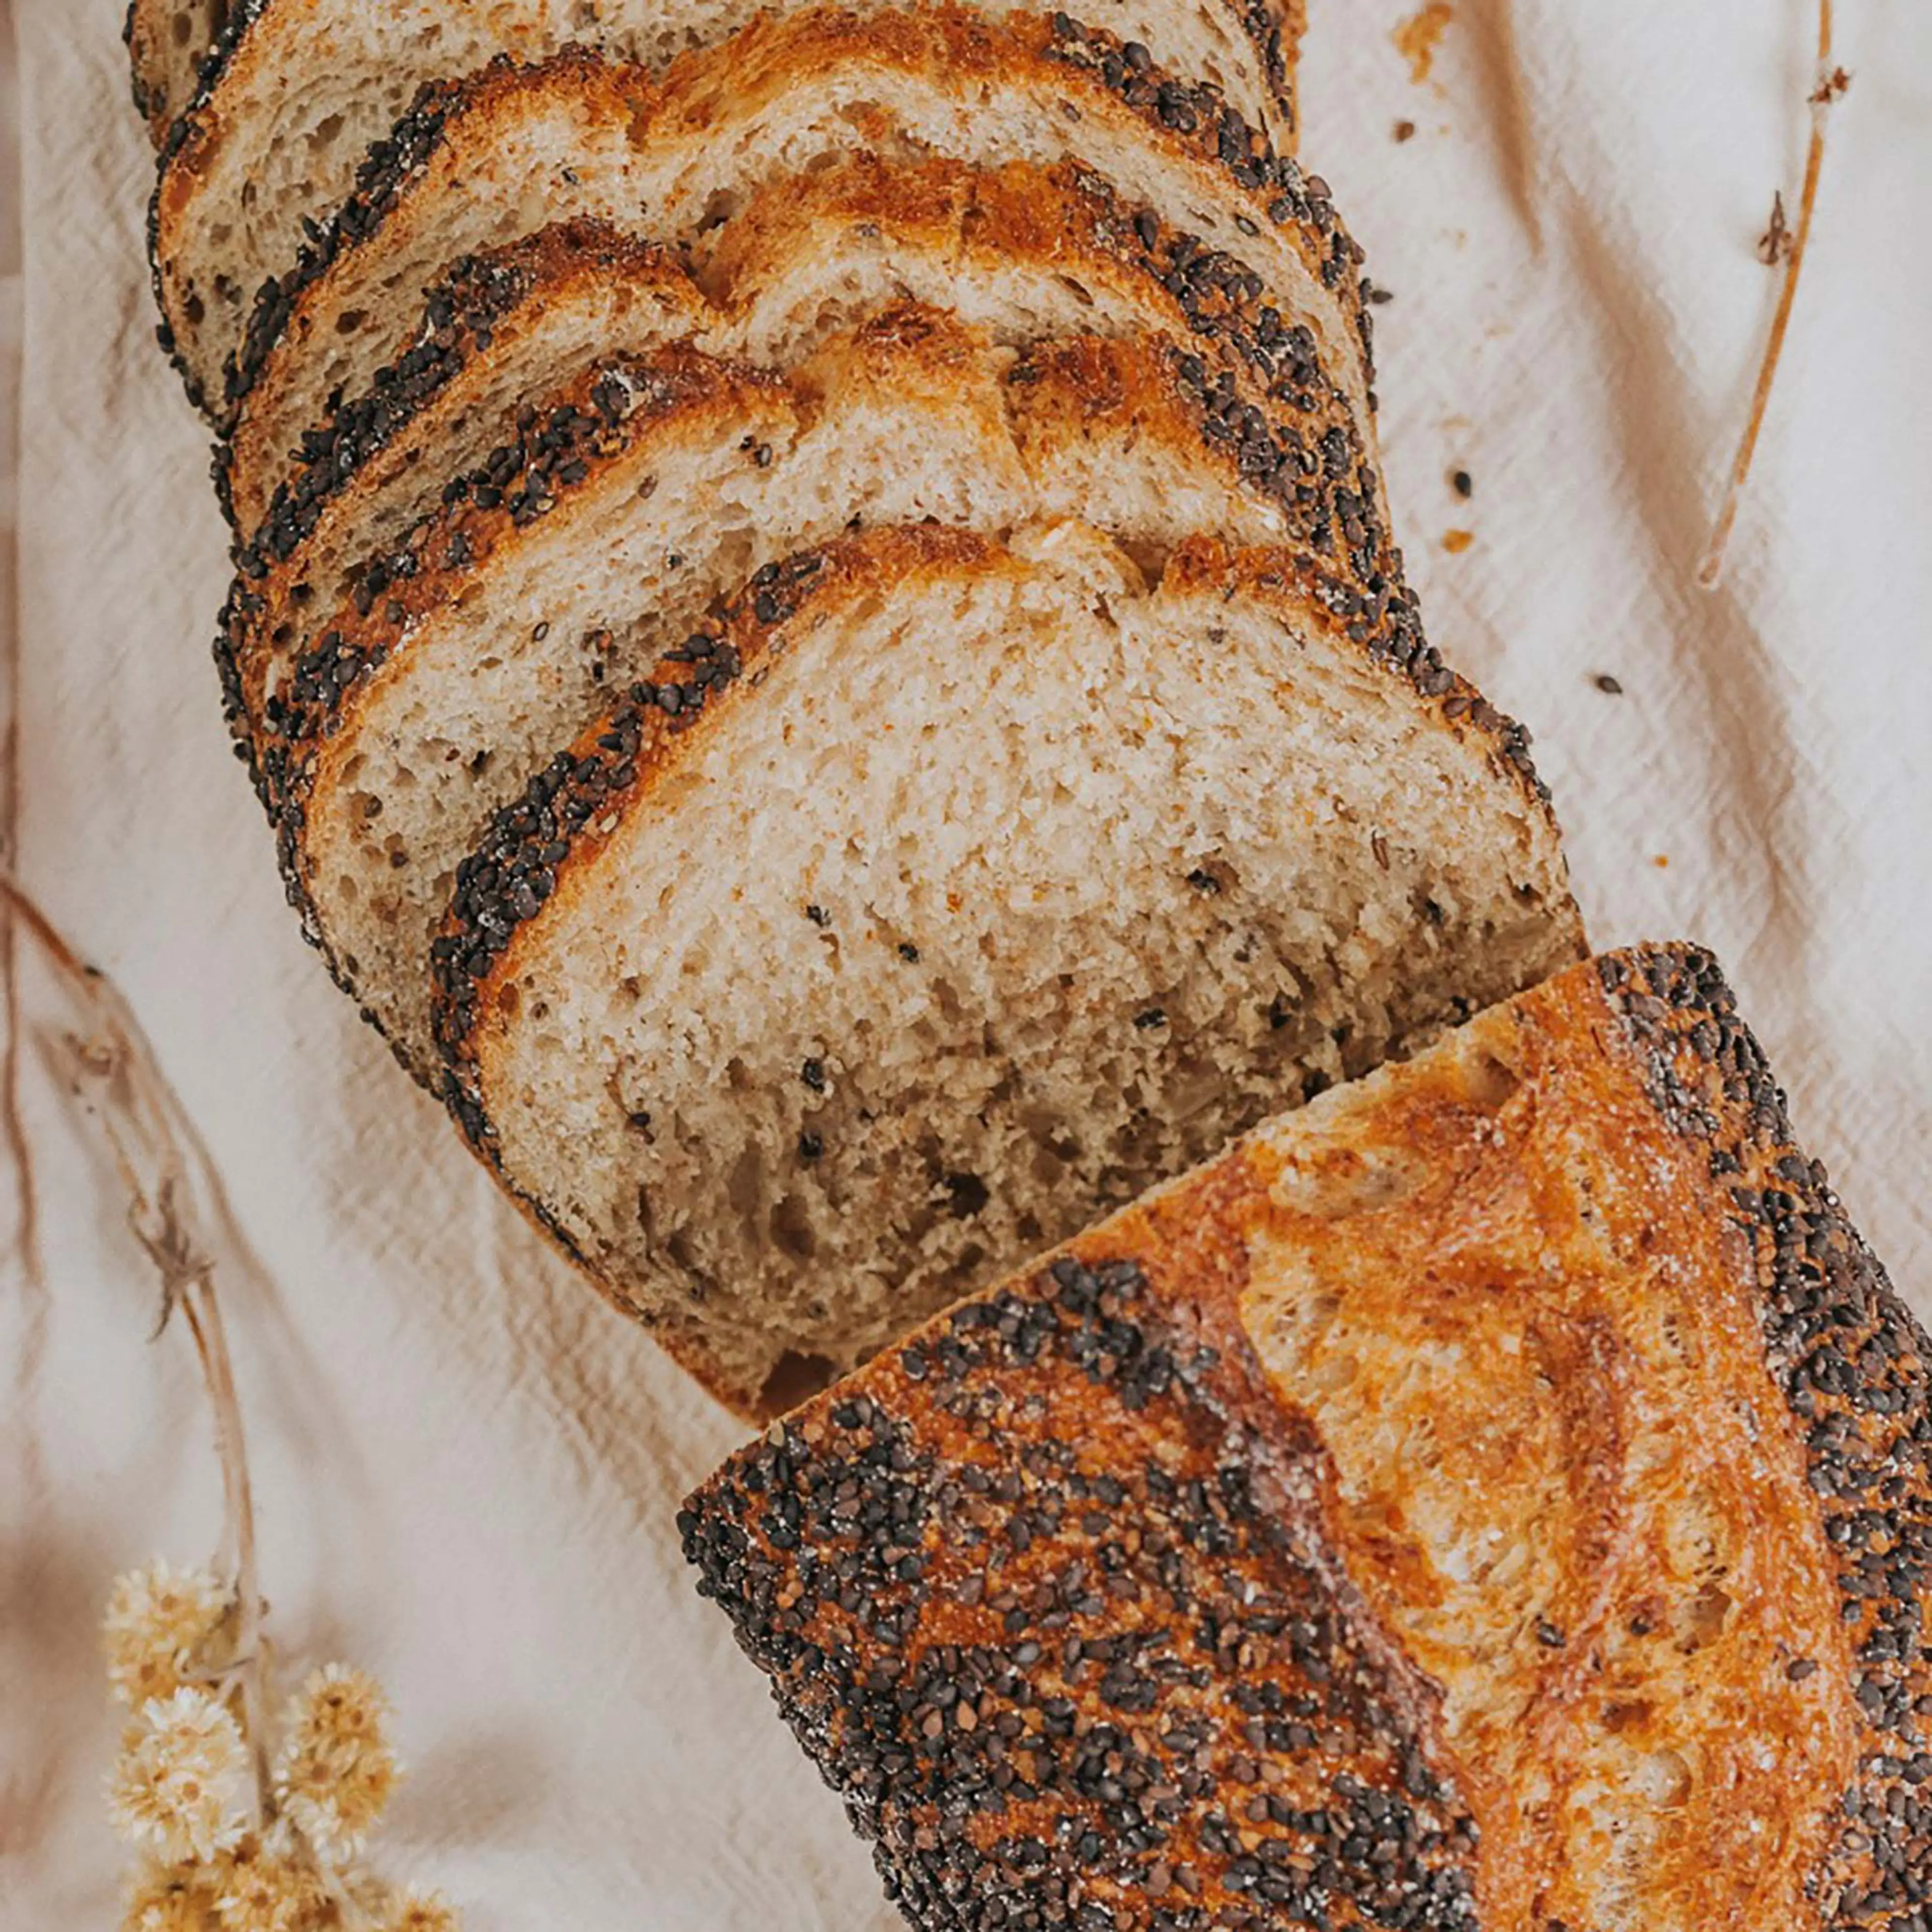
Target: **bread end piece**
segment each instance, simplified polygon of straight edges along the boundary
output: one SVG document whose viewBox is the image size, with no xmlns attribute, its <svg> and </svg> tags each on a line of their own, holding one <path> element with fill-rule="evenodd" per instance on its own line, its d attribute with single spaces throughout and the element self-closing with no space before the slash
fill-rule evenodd
<svg viewBox="0 0 1932 1932">
<path fill-rule="evenodd" d="M 1424 1053 L 1285 1117 L 1000 1287 L 969 1300 L 772 1428 L 693 1497 L 681 1520 L 688 1556 L 861 1831 L 913 1924 L 982 1928 L 1078 1906 L 1114 1927 L 1298 1922 L 1318 1908 L 1334 1924 L 1889 1929 L 1912 1919 L 1931 1847 L 1921 1728 L 1932 1678 L 1919 1649 L 1932 1521 L 1925 1338 L 1792 1136 L 1782 1097 L 1709 955 L 1669 946 L 1609 955 L 1482 1016 Z M 1400 1874 L 1400 1916 L 1370 1883 Z"/>
</svg>

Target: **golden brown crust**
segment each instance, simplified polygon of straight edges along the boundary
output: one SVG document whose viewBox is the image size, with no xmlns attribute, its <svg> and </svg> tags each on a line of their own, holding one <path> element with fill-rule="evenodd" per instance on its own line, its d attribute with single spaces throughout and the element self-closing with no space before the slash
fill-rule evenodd
<svg viewBox="0 0 1932 1932">
<path fill-rule="evenodd" d="M 1726 1234 L 1724 1202 L 1653 1105 L 1592 971 L 1585 968 L 1472 1023 L 1442 1047 L 1258 1135 L 1248 1154 L 1246 1324 L 1286 1401 L 1310 1416 L 1339 1467 L 1336 1546 L 1413 1659 L 1445 1688 L 1448 1734 L 1485 1846 L 1478 1897 L 1486 1924 L 1620 1923 L 1611 1902 L 1634 1890 L 1646 1925 L 1788 1927 L 1804 1924 L 1804 1884 L 1852 1761 L 1850 1660 L 1800 1446 L 1762 1424 L 1774 1412 L 1752 1277 Z"/>
<path fill-rule="evenodd" d="M 1142 1691 L 1142 1633 L 1187 1624 L 1195 1575 L 1143 1562 L 1148 1542 L 1174 1538 L 1172 1497 L 1148 1492 L 1144 1471 L 1212 1445 L 1211 1482 L 1191 1497 L 1178 1540 L 1217 1534 L 1202 1510 L 1217 1493 L 1256 1498 L 1285 1539 L 1310 1538 L 1331 1567 L 1363 1659 L 1398 1658 L 1425 1688 L 1378 1706 L 1386 1742 L 1418 1754 L 1436 1798 L 1459 1817 L 1460 1882 L 1384 1924 L 1523 1928 L 1619 1924 L 1793 1932 L 1910 1924 L 1927 1867 L 1917 1632 L 1927 1602 L 1926 1343 L 1790 1137 L 1780 1098 L 1708 956 L 1681 947 L 1610 956 L 1497 1009 L 1420 1058 L 1289 1116 L 1073 1244 L 1045 1270 L 972 1300 L 812 1402 L 730 1463 L 686 1506 L 686 1546 L 810 1751 L 878 1844 L 880 1866 L 914 1924 L 978 1930 L 1044 1910 L 1076 1880 L 1114 1925 L 1160 1926 L 1168 1904 L 1265 1906 L 1299 1923 L 1307 1909 L 1264 1885 L 1304 1881 L 1326 1850 L 1274 1794 L 1335 1781 L 1316 1727 L 1210 1742 L 1190 1762 L 1201 1781 L 1140 1840 L 1112 1827 L 1083 1860 L 1095 1788 L 1070 1776 L 1041 1719 L 1069 1699 L 1074 1724 L 1117 1724 L 1148 1754 L 1202 1706 L 1253 1708 L 1249 1635 L 1196 1650 L 1199 1678 L 1157 1671 Z M 965 1696 L 1032 1799 L 986 1819 L 991 1764 L 928 1714 Z M 1036 1576 L 1116 1580 L 1046 1634 Z M 960 1617 L 967 1577 L 984 1577 L 983 1599 L 1012 1620 Z M 1370 1917 L 1331 1882 L 1322 1905 L 1338 1926 Z M 1069 1682 L 1063 1640 L 1107 1667 Z M 1222 1861 L 1224 1818 L 1247 1863 Z"/>
<path fill-rule="evenodd" d="M 1312 1924 L 1474 1930 L 1474 1823 L 1442 1757 L 1434 1696 L 1389 1642 L 1324 1546 L 1321 1525 L 1330 1478 L 1312 1436 L 1279 1413 L 1232 1312 L 1244 1257 L 1212 1212 L 1165 1218 L 1158 1202 L 1130 1210 L 1035 1276 L 967 1304 L 768 1432 L 691 1500 L 680 1520 L 688 1556 L 865 1838 L 892 1898 L 914 1927 L 965 1932 L 1031 1922 L 1139 1928 Z"/>
<path fill-rule="evenodd" d="M 1898 1932 L 1923 1914 L 1932 1856 L 1932 1760 L 1925 1730 L 1932 1709 L 1932 1664 L 1923 1640 L 1932 1594 L 1932 1344 L 1848 1219 L 1824 1171 L 1797 1145 L 1781 1090 L 1710 955 L 1682 947 L 1609 956 L 1599 973 L 1648 1096 L 1725 1214 L 1727 1238 L 1756 1285 L 1760 1330 L 1792 1439 L 1799 1445 L 1831 1556 L 1856 1730 L 1857 1772 L 1831 1814 L 1828 1844 L 1807 1884 L 1825 1932 Z"/>
</svg>

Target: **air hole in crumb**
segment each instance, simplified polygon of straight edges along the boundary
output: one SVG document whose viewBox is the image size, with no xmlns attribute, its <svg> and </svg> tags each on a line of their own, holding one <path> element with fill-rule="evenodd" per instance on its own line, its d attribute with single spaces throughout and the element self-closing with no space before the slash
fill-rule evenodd
<svg viewBox="0 0 1932 1932">
<path fill-rule="evenodd" d="M 956 1220 L 968 1220 L 982 1212 L 990 1200 L 990 1191 L 980 1176 L 970 1173 L 956 1172 L 947 1174 L 944 1182 L 950 1197 L 950 1211 Z"/>
<path fill-rule="evenodd" d="M 776 1204 L 770 1216 L 770 1232 L 775 1246 L 795 1261 L 808 1262 L 815 1256 L 817 1242 L 804 1202 L 794 1195 L 786 1195 Z"/>
<path fill-rule="evenodd" d="M 1685 1607 L 1681 1624 L 1680 1648 L 1688 1653 L 1700 1649 L 1721 1635 L 1733 1604 L 1732 1599 L 1723 1590 L 1711 1585 L 1698 1592 Z"/>
<path fill-rule="evenodd" d="M 1679 1809 L 1688 1799 L 1694 1783 L 1689 1766 L 1682 1756 L 1675 1750 L 1666 1750 L 1649 1754 L 1639 1762 L 1636 1782 L 1646 1798 L 1660 1810 Z"/>
<path fill-rule="evenodd" d="M 836 1376 L 836 1364 L 823 1355 L 788 1351 L 772 1369 L 760 1389 L 756 1407 L 761 1415 L 768 1417 L 778 1415 L 798 1406 L 826 1388 Z"/>
<path fill-rule="evenodd" d="M 1522 1080 L 1516 1072 L 1493 1052 L 1479 1049 L 1466 1058 L 1461 1069 L 1466 1096 L 1474 1104 L 1492 1108 L 1500 1108 L 1520 1087 Z"/>
</svg>

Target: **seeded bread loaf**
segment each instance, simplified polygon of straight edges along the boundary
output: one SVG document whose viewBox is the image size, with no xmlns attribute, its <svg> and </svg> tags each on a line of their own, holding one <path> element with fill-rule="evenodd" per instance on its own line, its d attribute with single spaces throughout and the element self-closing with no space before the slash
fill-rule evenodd
<svg viewBox="0 0 1932 1932">
<path fill-rule="evenodd" d="M 1894 1932 L 1917 1921 L 1932 1844 L 1924 1726 L 1932 1676 L 1919 1637 L 1932 1598 L 1928 1343 L 1791 1135 L 1780 1094 L 1708 956 L 1663 948 L 1606 956 L 1480 1017 L 1413 1060 L 1313 1102 L 928 1328 L 772 1429 L 692 1498 L 682 1519 L 687 1554 L 863 1834 L 899 1906 L 918 1928 L 1368 1926 L 1502 1932 Z"/>
<path fill-rule="evenodd" d="M 952 316 L 897 308 L 829 343 L 785 381 L 680 349 L 597 364 L 561 408 L 544 407 L 523 442 L 488 465 L 326 629 L 266 701 L 262 771 L 292 887 L 344 984 L 357 995 L 412 1069 L 439 1084 L 428 1029 L 428 949 L 461 859 L 549 758 L 757 567 L 862 522 L 938 521 L 998 531 L 1037 518 L 1083 515 L 1151 560 L 1202 530 L 1249 544 L 1279 538 L 1283 519 L 1276 501 L 1202 443 L 1197 406 L 1156 349 L 1086 338 L 1003 352 Z"/>
<path fill-rule="evenodd" d="M 1266 1114 L 1577 957 L 1580 942 L 1551 823 L 1520 737 L 1412 637 L 1352 640 L 1324 604 L 1319 567 L 1293 553 L 1189 542 L 1168 556 L 1156 585 L 1092 531 L 1064 525 L 1003 544 L 967 531 L 877 531 L 773 566 L 543 775 L 466 862 L 436 958 L 436 1028 L 459 1119 L 485 1156 L 608 1288 L 740 1411 L 767 1412 L 800 1384 L 860 1360 L 1018 1252 L 1058 1239 Z"/>
<path fill-rule="evenodd" d="M 499 57 L 540 62 L 572 42 L 654 70 L 688 50 L 716 46 L 760 15 L 750 0 L 603 0 L 593 9 L 568 0 L 393 0 L 378 8 L 362 0 L 270 0 L 250 8 L 225 38 L 194 101 L 168 136 L 154 206 L 154 257 L 166 322 L 192 390 L 218 402 L 220 375 L 260 286 L 289 267 L 308 230 L 332 214 L 352 190 L 366 152 L 402 120 L 419 86 L 466 75 Z M 1136 59 L 1211 91 L 1211 98 L 1269 134 L 1286 126 L 1276 88 L 1286 76 L 1280 23 L 1268 0 L 1208 0 L 1182 8 L 1156 0 L 1106 0 L 1093 23 L 1135 47 Z M 1004 0 L 986 0 L 992 20 L 1005 14 Z"/>
<path fill-rule="evenodd" d="M 1357 250 L 1316 182 L 1270 154 L 1258 136 L 1215 95 L 1126 65 L 1116 46 L 1064 16 L 991 20 L 950 4 L 862 14 L 824 4 L 762 18 L 724 47 L 692 53 L 656 83 L 645 72 L 572 52 L 532 70 L 501 64 L 472 80 L 431 89 L 370 161 L 356 197 L 262 294 L 232 343 L 233 368 L 223 385 L 231 407 L 266 386 L 269 422 L 305 428 L 334 388 L 353 393 L 399 345 L 430 280 L 455 256 L 502 244 L 568 214 L 583 214 L 677 242 L 743 199 L 761 177 L 802 172 L 826 153 L 874 153 L 901 160 L 934 152 L 976 162 L 1076 160 L 1118 192 L 1126 215 L 1143 206 L 1246 263 L 1288 320 L 1314 328 L 1331 370 L 1366 420 L 1365 333 Z M 164 251 L 163 296 L 178 334 L 179 308 Z"/>
<path fill-rule="evenodd" d="M 254 546 L 242 556 L 220 645 L 236 729 L 252 744 L 261 736 L 268 701 L 347 600 L 360 616 L 397 566 L 392 553 L 452 477 L 515 440 L 514 416 L 579 375 L 596 340 L 612 352 L 682 339 L 718 354 L 792 367 L 830 333 L 906 299 L 946 310 L 1003 346 L 1078 333 L 1140 341 L 1166 368 L 1166 408 L 1186 411 L 1210 472 L 1233 460 L 1253 495 L 1272 500 L 1280 514 L 1256 537 L 1288 538 L 1325 554 L 1353 609 L 1408 602 L 1379 501 L 1379 480 L 1322 372 L 1309 331 L 1270 326 L 1266 305 L 1150 217 L 1129 226 L 1074 168 L 973 170 L 941 160 L 899 167 L 860 159 L 770 186 L 712 236 L 700 269 L 708 303 L 655 251 L 594 229 L 538 237 L 472 262 L 432 299 L 410 352 L 308 442 L 317 460 L 278 494 Z"/>
</svg>

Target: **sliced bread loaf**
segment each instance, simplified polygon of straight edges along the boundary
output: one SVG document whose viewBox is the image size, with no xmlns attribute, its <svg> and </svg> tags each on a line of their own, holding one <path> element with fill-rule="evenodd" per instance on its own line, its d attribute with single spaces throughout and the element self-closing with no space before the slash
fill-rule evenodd
<svg viewBox="0 0 1932 1932">
<path fill-rule="evenodd" d="M 1920 1918 L 1932 1831 L 1924 1799 L 1932 1604 L 1932 1347 L 1793 1136 L 1780 1090 L 1708 956 L 1672 947 L 1614 955 L 1562 976 L 1401 1065 L 1314 1102 L 910 1337 L 734 1458 L 682 1516 L 687 1553 L 860 1830 L 911 1923 L 978 1932 L 1031 1923 L 1619 1932 L 1896 1932 Z"/>
<path fill-rule="evenodd" d="M 1130 224 L 1075 168 L 976 170 L 940 160 L 896 168 L 849 159 L 802 180 L 773 183 L 718 231 L 699 270 L 710 297 L 705 306 L 656 252 L 595 229 L 551 232 L 473 262 L 436 295 L 408 356 L 308 442 L 316 460 L 278 494 L 254 545 L 242 554 L 219 646 L 236 729 L 258 735 L 278 670 L 302 657 L 344 600 L 362 601 L 365 580 L 394 577 L 400 534 L 433 506 L 446 481 L 514 438 L 516 409 L 578 376 L 599 332 L 612 352 L 686 338 L 714 352 L 791 367 L 830 334 L 889 304 L 908 298 L 950 310 L 1003 345 L 1075 334 L 1143 335 L 1172 371 L 1162 382 L 1188 401 L 1202 440 L 1237 461 L 1253 494 L 1276 502 L 1282 516 L 1274 530 L 1324 555 L 1359 608 L 1400 596 L 1400 566 L 1379 504 L 1379 482 L 1304 328 L 1286 328 L 1248 284 L 1149 216 Z"/>
<path fill-rule="evenodd" d="M 568 0 L 500 0 L 487 8 L 457 0 L 397 0 L 377 8 L 362 0 L 271 0 L 230 34 L 200 97 L 170 136 L 154 205 L 154 247 L 164 314 L 191 386 L 218 402 L 224 362 L 235 346 L 256 291 L 293 262 L 305 236 L 349 198 L 372 142 L 407 148 L 407 136 L 391 136 L 421 86 L 467 75 L 502 56 L 525 63 L 548 59 L 572 40 L 653 71 L 688 49 L 713 46 L 760 16 L 751 0 L 684 0 L 676 4 L 608 0 L 591 10 Z M 1282 123 L 1274 100 L 1283 50 L 1270 0 L 1210 0 L 1182 9 L 1152 0 L 1106 0 L 1093 20 L 1152 68 L 1211 90 L 1211 100 L 1264 131 Z M 1004 0 L 988 0 L 985 11 L 995 22 L 1006 14 Z M 1015 16 L 1026 37 L 1042 22 Z"/>
<path fill-rule="evenodd" d="M 1256 274 L 1287 322 L 1306 323 L 1365 421 L 1364 327 L 1356 250 L 1319 184 L 1281 160 L 1216 95 L 1130 65 L 1114 45 L 1066 19 L 1016 15 L 999 23 L 950 5 L 860 15 L 825 5 L 763 18 L 725 46 L 688 56 L 656 85 L 644 71 L 572 53 L 532 70 L 502 64 L 467 82 L 432 89 L 371 159 L 356 195 L 224 340 L 218 354 L 235 352 L 224 389 L 231 406 L 262 382 L 304 385 L 302 403 L 274 404 L 277 419 L 307 428 L 334 388 L 353 394 L 400 344 L 429 283 L 448 262 L 574 213 L 677 242 L 740 204 L 764 177 L 802 172 L 830 154 L 875 152 L 898 160 L 932 152 L 980 163 L 1076 160 L 1118 189 L 1128 214 L 1144 206 Z M 176 319 L 188 299 L 164 254 L 164 299 Z M 193 373 L 211 378 L 206 355 Z"/>
<path fill-rule="evenodd" d="M 496 808 L 514 800 L 555 751 L 702 619 L 712 602 L 767 560 L 863 522 L 937 520 L 998 530 L 1036 517 L 1084 514 L 1152 560 L 1201 528 L 1253 542 L 1280 535 L 1281 509 L 1201 437 L 1197 408 L 1157 352 L 1138 343 L 1052 343 L 1019 361 L 949 316 L 899 310 L 827 345 L 787 383 L 680 349 L 589 372 L 569 412 L 547 409 L 515 458 L 488 466 L 501 490 L 477 484 L 412 540 L 409 568 L 335 620 L 274 697 L 263 768 L 291 880 L 337 970 L 419 1074 L 436 1065 L 428 1033 L 428 951 L 460 861 Z"/>
<path fill-rule="evenodd" d="M 1521 736 L 1412 637 L 1352 637 L 1327 608 L 1319 569 L 1294 552 L 1184 543 L 1155 584 L 1090 530 L 1065 524 L 1000 542 L 959 530 L 873 531 L 772 566 L 538 778 L 466 862 L 436 958 L 436 1030 L 459 1121 L 545 1226 L 732 1406 L 755 1414 L 884 1346 L 934 1309 L 1255 1123 L 1578 957 L 1581 940 L 1552 824 Z"/>
</svg>

